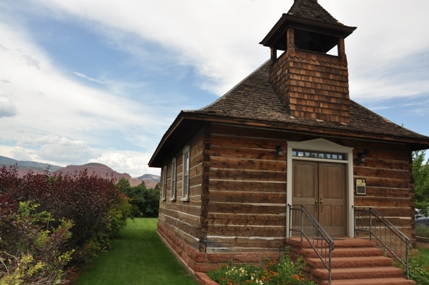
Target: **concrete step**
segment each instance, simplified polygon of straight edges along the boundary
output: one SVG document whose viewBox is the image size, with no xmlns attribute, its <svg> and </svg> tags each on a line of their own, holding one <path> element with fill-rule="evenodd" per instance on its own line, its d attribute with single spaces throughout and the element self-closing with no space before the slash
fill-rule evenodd
<svg viewBox="0 0 429 285">
<path fill-rule="evenodd" d="M 336 280 L 365 279 L 390 278 L 403 278 L 403 272 L 401 269 L 391 266 L 385 267 L 373 267 L 351 268 L 334 268 L 331 272 L 332 276 L 332 280 Z M 311 272 L 313 276 L 321 280 L 328 280 L 328 271 L 325 269 L 315 269 Z"/>
<path fill-rule="evenodd" d="M 367 247 L 372 247 L 374 246 L 374 242 L 370 240 L 366 239 L 352 238 L 340 238 L 334 240 L 335 248 L 344 248 Z M 289 246 L 293 246 L 303 248 L 311 248 L 311 247 L 310 243 L 306 240 L 305 239 L 301 241 L 301 239 L 299 238 L 289 238 L 285 241 Z M 318 240 L 311 240 L 316 247 L 321 247 L 319 248 L 328 247 L 328 243 L 324 240 Z"/>
<path fill-rule="evenodd" d="M 362 257 L 383 256 L 383 250 L 375 247 L 359 247 L 355 248 L 335 248 L 332 252 L 332 257 Z M 299 253 L 305 257 L 308 258 L 317 257 L 317 255 L 315 251 L 311 248 L 303 248 Z M 318 252 L 323 256 L 328 254 L 327 251 L 322 250 Z"/>
<path fill-rule="evenodd" d="M 381 256 L 374 256 L 369 258 L 367 257 L 334 257 L 331 261 L 331 265 L 333 269 L 338 268 L 350 268 L 373 267 L 388 267 L 393 265 L 393 259 Z M 320 258 L 307 258 L 306 261 L 308 266 L 315 268 L 325 268 Z"/>
</svg>

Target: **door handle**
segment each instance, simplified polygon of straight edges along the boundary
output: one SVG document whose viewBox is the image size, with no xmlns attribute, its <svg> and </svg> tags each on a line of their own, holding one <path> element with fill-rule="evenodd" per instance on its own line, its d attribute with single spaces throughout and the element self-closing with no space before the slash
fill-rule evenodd
<svg viewBox="0 0 429 285">
<path fill-rule="evenodd" d="M 321 211 L 323 211 L 323 198 L 321 195 L 320 199 Z"/>
</svg>

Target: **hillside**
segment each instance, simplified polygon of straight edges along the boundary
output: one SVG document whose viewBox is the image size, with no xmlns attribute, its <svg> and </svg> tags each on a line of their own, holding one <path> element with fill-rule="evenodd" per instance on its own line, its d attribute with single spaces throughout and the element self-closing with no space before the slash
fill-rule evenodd
<svg viewBox="0 0 429 285">
<path fill-rule="evenodd" d="M 133 178 L 127 173 L 119 173 L 115 171 L 109 167 L 103 164 L 97 163 L 90 163 L 82 165 L 69 165 L 64 167 L 29 161 L 20 161 L 6 157 L 0 155 L 0 166 L 6 165 L 4 166 L 17 165 L 18 167 L 18 175 L 21 177 L 25 175 L 31 171 L 36 174 L 41 173 L 47 170 L 51 172 L 59 173 L 60 172 L 64 174 L 68 173 L 73 174 L 76 172 L 84 171 L 86 168 L 89 175 L 94 173 L 98 176 L 103 177 L 113 178 L 117 181 L 123 177 L 129 181 L 131 186 L 135 186 L 139 185 L 143 180 L 145 183 L 147 188 L 154 188 L 161 178 L 157 175 L 147 174 L 141 176 L 137 178 Z"/>
<path fill-rule="evenodd" d="M 18 167 L 18 175 L 21 177 L 31 171 L 36 174 L 41 173 L 42 173 L 47 170 L 50 172 L 53 172 L 63 167 L 60 166 L 47 164 L 46 163 L 42 163 L 30 161 L 20 161 L 3 156 L 0 156 L 0 166 L 4 166 L 17 165 Z"/>
</svg>

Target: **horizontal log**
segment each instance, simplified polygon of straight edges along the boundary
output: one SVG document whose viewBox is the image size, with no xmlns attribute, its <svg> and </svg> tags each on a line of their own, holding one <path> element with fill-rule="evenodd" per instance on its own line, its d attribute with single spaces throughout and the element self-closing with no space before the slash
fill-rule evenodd
<svg viewBox="0 0 429 285">
<path fill-rule="evenodd" d="M 183 223 L 185 223 L 191 225 L 196 228 L 199 228 L 201 225 L 201 221 L 200 217 L 184 214 L 185 213 L 170 211 L 172 212 L 163 212 L 162 215 L 164 221 L 167 221 L 167 219 L 175 219 L 179 220 Z"/>
<path fill-rule="evenodd" d="M 284 140 L 290 139 L 290 134 L 283 132 L 279 132 L 261 129 L 253 128 L 246 128 L 238 126 L 239 127 L 227 125 L 213 124 L 212 127 L 212 135 L 225 135 L 241 137 L 257 137 L 275 140 L 285 141 Z"/>
<path fill-rule="evenodd" d="M 228 180 L 218 180 L 210 179 L 209 183 L 209 187 L 210 191 L 214 190 L 219 191 L 248 191 L 259 192 L 282 193 L 286 193 L 286 179 L 280 183 L 275 181 L 255 182 L 251 182 Z"/>
<path fill-rule="evenodd" d="M 283 182 L 286 180 L 285 173 L 281 172 L 260 171 L 256 171 L 234 170 L 230 169 L 226 170 L 222 169 L 210 169 L 210 177 L 214 179 L 221 180 L 243 180 L 247 181 L 251 180 L 256 181 L 272 181 Z"/>
<path fill-rule="evenodd" d="M 269 194 L 267 193 L 243 192 L 238 192 L 236 191 L 232 192 L 228 192 L 210 191 L 210 202 L 225 202 L 248 203 L 271 203 L 275 204 L 282 203 L 286 203 L 286 193 Z"/>
<path fill-rule="evenodd" d="M 228 158 L 218 157 L 211 157 L 210 163 L 210 167 L 214 168 L 223 169 L 232 169 L 249 170 L 268 171 L 283 172 L 286 176 L 286 161 L 259 160 L 245 159 Z"/>
<path fill-rule="evenodd" d="M 270 140 L 263 138 L 252 138 L 231 136 L 224 136 L 212 135 L 211 140 L 211 145 L 215 146 L 240 148 L 247 149 L 275 150 L 277 145 L 282 145 L 283 148 L 285 148 L 285 142 Z"/>
<path fill-rule="evenodd" d="M 200 237 L 201 235 L 201 228 L 197 226 L 197 227 L 193 225 L 185 223 L 182 221 L 178 219 L 175 219 L 169 216 L 166 216 L 165 221 L 165 223 L 170 225 L 176 229 L 181 231 L 191 236 L 196 237 Z"/>
<path fill-rule="evenodd" d="M 375 196 L 384 197 L 388 196 L 393 198 L 394 197 L 410 198 L 412 193 L 411 194 L 410 189 L 406 188 L 394 188 L 374 187 L 367 187 L 367 195 L 370 196 Z"/>
<path fill-rule="evenodd" d="M 168 210 L 172 211 L 182 212 L 186 214 L 197 216 L 201 216 L 201 203 L 197 203 L 194 205 L 189 202 L 184 203 L 184 202 L 179 201 L 181 197 L 177 197 L 177 201 L 176 203 L 172 203 L 168 205 Z M 165 209 L 167 210 L 165 207 L 160 207 L 160 211 L 161 209 Z M 160 205 L 163 206 L 164 202 L 161 202 Z"/>
<path fill-rule="evenodd" d="M 231 225 L 223 226 L 215 226 L 209 225 L 207 231 L 207 235 L 214 235 L 237 236 L 247 236 L 252 237 L 256 236 L 263 237 L 281 237 L 285 236 L 285 227 L 261 226 L 235 226 Z"/>
<path fill-rule="evenodd" d="M 364 164 L 360 162 L 360 157 L 359 159 L 358 154 L 354 154 L 354 167 L 355 169 L 366 168 L 372 169 L 373 168 L 381 169 L 400 170 L 408 172 L 409 170 L 409 164 L 407 161 L 391 160 L 368 157 L 367 156 Z"/>
<path fill-rule="evenodd" d="M 389 187 L 398 188 L 409 189 L 409 180 L 407 179 L 402 179 L 386 178 L 380 177 L 382 178 L 376 177 L 362 177 L 367 179 L 366 180 L 367 187 Z"/>
<path fill-rule="evenodd" d="M 190 236 L 190 235 L 176 228 L 169 224 L 162 221 L 158 221 L 158 229 L 160 229 L 161 228 L 163 232 L 169 235 L 174 238 L 174 237 L 179 239 L 194 248 L 198 249 L 198 245 L 199 237 L 194 236 Z"/>
<path fill-rule="evenodd" d="M 406 207 L 411 205 L 411 199 L 409 198 L 400 198 L 396 197 L 392 198 L 388 197 L 384 197 L 362 196 L 356 196 L 354 202 L 355 206 L 372 207 L 382 206 L 387 207 L 387 206 L 392 207 Z"/>
<path fill-rule="evenodd" d="M 255 248 L 264 249 L 276 249 L 274 250 L 284 249 L 286 237 L 285 236 L 277 237 L 279 238 L 269 240 L 256 237 L 240 237 L 228 238 L 212 237 L 208 236 L 207 239 L 207 248 L 214 250 L 218 248 L 222 248 L 226 247 L 231 248 L 237 247 L 248 248 L 257 249 Z"/>
<path fill-rule="evenodd" d="M 355 166 L 354 169 L 354 176 L 374 177 L 385 178 L 389 178 L 402 179 L 406 180 L 410 178 L 410 173 L 409 173 L 407 168 L 407 170 L 396 170 L 386 169 L 376 168 L 378 169 L 372 168 L 368 168 Z"/>
<path fill-rule="evenodd" d="M 374 208 L 387 218 L 396 217 L 400 216 L 403 217 L 408 218 L 413 216 L 414 214 L 414 209 L 409 206 L 401 207 L 391 207 L 380 206 L 376 207 L 372 207 Z M 359 209 L 358 205 L 354 205 L 358 208 Z M 367 209 L 369 207 L 363 207 Z"/>
<path fill-rule="evenodd" d="M 237 158 L 248 159 L 261 160 L 259 159 L 268 160 L 285 160 L 285 157 L 278 157 L 278 154 L 275 148 L 269 149 L 256 149 L 229 147 L 230 148 L 213 145 L 211 145 L 211 149 L 207 153 L 212 157 L 222 157 Z"/>
<path fill-rule="evenodd" d="M 251 214 L 247 213 L 241 214 L 220 213 L 210 212 L 207 217 L 209 219 L 218 219 L 239 220 L 258 221 L 267 222 L 272 220 L 275 221 L 285 221 L 285 212 L 284 212 L 280 214 Z"/>
<path fill-rule="evenodd" d="M 221 213 L 231 213 L 236 214 L 240 213 L 259 214 L 280 214 L 285 213 L 286 209 L 286 205 L 280 205 L 276 206 L 272 205 L 269 206 L 265 205 L 247 204 L 233 203 L 214 203 L 210 202 L 208 212 L 212 212 Z"/>
<path fill-rule="evenodd" d="M 271 219 L 260 220 L 256 219 L 237 219 L 233 217 L 235 215 L 230 215 L 231 218 L 225 218 L 221 219 L 219 218 L 215 219 L 213 218 L 209 218 L 207 219 L 208 225 L 238 225 L 243 226 L 247 225 L 249 226 L 256 225 L 277 226 L 283 226 L 286 224 L 286 220 L 284 216 L 277 220 L 276 216 L 271 216 Z"/>
</svg>

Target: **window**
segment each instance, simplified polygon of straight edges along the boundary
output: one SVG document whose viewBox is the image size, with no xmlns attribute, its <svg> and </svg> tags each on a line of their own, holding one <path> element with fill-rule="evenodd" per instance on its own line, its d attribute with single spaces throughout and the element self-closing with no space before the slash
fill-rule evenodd
<svg viewBox="0 0 429 285">
<path fill-rule="evenodd" d="M 164 202 L 166 198 L 167 186 L 167 167 L 166 164 L 163 168 L 162 177 L 163 175 L 162 186 L 161 198 Z"/>
<path fill-rule="evenodd" d="M 187 146 L 183 149 L 183 173 L 182 177 L 183 181 L 182 186 L 182 197 L 181 201 L 189 201 L 189 179 L 190 159 L 190 148 L 191 147 Z"/>
<path fill-rule="evenodd" d="M 311 151 L 297 150 L 293 149 L 292 152 L 292 157 L 298 157 L 317 158 L 327 160 L 347 160 L 346 154 L 342 153 L 325 152 L 317 151 Z"/>
<path fill-rule="evenodd" d="M 171 201 L 175 201 L 176 199 L 176 164 L 176 158 L 173 158 L 171 165 L 171 194 L 170 199 Z"/>
</svg>

